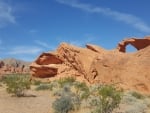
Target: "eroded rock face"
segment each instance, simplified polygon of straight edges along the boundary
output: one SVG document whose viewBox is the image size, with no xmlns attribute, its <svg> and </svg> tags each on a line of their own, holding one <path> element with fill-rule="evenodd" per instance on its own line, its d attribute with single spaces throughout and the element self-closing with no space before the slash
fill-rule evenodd
<svg viewBox="0 0 150 113">
<path fill-rule="evenodd" d="M 114 83 L 118 85 L 124 89 L 129 89 L 136 90 L 148 93 L 150 93 L 150 84 L 149 86 L 150 80 L 150 68 L 149 70 L 150 64 L 150 46 L 149 42 L 145 42 L 145 39 L 149 40 L 149 38 L 139 39 L 132 38 L 122 42 L 121 45 L 126 46 L 127 44 L 131 44 L 135 46 L 139 51 L 136 52 L 131 54 L 125 53 L 123 52 L 126 51 L 120 47 L 122 46 L 118 46 L 118 49 L 110 50 L 109 51 L 95 45 L 89 44 L 86 45 L 86 48 L 82 48 L 78 47 L 65 43 L 60 44 L 60 45 L 56 51 L 52 53 L 44 53 L 39 56 L 31 65 L 30 67 L 31 73 L 33 76 L 42 78 L 45 77 L 51 77 L 48 79 L 57 79 L 62 77 L 73 76 L 77 78 L 78 80 L 85 81 L 89 83 L 106 83 L 104 84 Z M 140 40 L 141 42 L 143 44 L 140 44 Z"/>
<path fill-rule="evenodd" d="M 117 49 L 121 52 L 126 52 L 126 47 L 129 43 L 130 44 L 138 50 L 142 49 L 150 45 L 150 37 L 146 37 L 142 39 L 132 38 L 126 39 L 119 43 L 117 47 Z"/>
<path fill-rule="evenodd" d="M 37 59 L 37 60 L 30 65 L 31 74 L 34 76 L 43 78 L 48 77 L 52 77 L 57 74 L 58 69 L 57 64 L 61 64 L 63 61 L 56 55 L 52 53 L 42 53 Z"/>
</svg>

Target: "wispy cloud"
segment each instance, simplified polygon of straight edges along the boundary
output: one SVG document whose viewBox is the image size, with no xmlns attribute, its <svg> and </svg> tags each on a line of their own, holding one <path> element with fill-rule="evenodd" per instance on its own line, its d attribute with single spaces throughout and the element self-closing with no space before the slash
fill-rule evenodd
<svg viewBox="0 0 150 113">
<path fill-rule="evenodd" d="M 81 41 L 77 40 L 73 40 L 69 41 L 69 43 L 76 46 L 83 47 L 88 43 L 92 43 L 93 40 L 95 40 L 91 37 L 87 37 L 80 40 Z"/>
<path fill-rule="evenodd" d="M 28 31 L 31 33 L 35 33 L 39 32 L 35 29 L 32 29 Z"/>
<path fill-rule="evenodd" d="M 9 50 L 9 52 L 7 54 L 15 55 L 20 54 L 27 54 L 32 55 L 37 54 L 43 51 L 43 49 L 39 47 L 33 46 L 19 46 L 15 47 Z"/>
<path fill-rule="evenodd" d="M 48 43 L 38 40 L 33 41 L 38 45 L 42 47 L 46 48 L 50 50 L 52 50 L 56 49 L 56 45 L 51 45 L 53 44 L 49 45 Z"/>
<path fill-rule="evenodd" d="M 90 13 L 95 13 L 102 14 L 108 16 L 109 16 L 114 19 L 120 21 L 121 21 L 132 26 L 137 29 L 143 32 L 145 32 L 150 33 L 150 26 L 149 26 L 143 21 L 138 17 L 135 16 L 131 14 L 125 13 L 124 13 L 110 9 L 111 8 L 96 7 L 90 4 L 81 3 L 76 0 L 55 0 L 59 3 L 63 4 L 76 8 L 83 10 Z"/>
<path fill-rule="evenodd" d="M 13 15 L 13 11 L 12 7 L 3 0 L 0 0 L 0 27 L 2 27 L 8 24 L 8 23 L 12 23 L 12 24 L 16 23 L 15 16 Z"/>
<path fill-rule="evenodd" d="M 63 37 L 59 36 L 57 39 L 59 43 L 65 42 L 76 46 L 83 47 L 88 43 L 90 43 L 94 42 L 96 38 L 93 36 L 89 34 L 85 34 L 81 37 L 83 38 L 80 38 L 80 40 L 75 39 L 77 38 L 70 38 L 70 39 Z"/>
</svg>

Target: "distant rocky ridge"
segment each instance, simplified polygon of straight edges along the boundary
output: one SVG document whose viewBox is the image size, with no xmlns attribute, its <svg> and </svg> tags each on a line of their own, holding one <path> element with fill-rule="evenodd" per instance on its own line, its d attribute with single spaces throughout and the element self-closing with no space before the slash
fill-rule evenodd
<svg viewBox="0 0 150 113">
<path fill-rule="evenodd" d="M 17 73 L 29 73 L 29 68 L 30 62 L 26 62 L 21 60 L 19 60 L 12 58 L 8 58 L 4 59 L 0 59 L 0 75 L 6 74 Z"/>
<path fill-rule="evenodd" d="M 87 43 L 86 48 L 77 47 L 69 44 L 65 43 L 60 44 L 56 51 L 51 52 L 43 53 L 30 65 L 30 68 L 32 76 L 43 78 L 48 76 L 50 80 L 57 79 L 63 77 L 71 76 L 75 77 L 79 80 L 87 82 L 92 84 L 93 83 L 116 84 L 120 86 L 121 88 L 130 90 L 135 90 L 147 93 L 150 93 L 150 37 L 146 37 L 140 39 L 136 38 L 132 38 L 126 39 L 119 43 L 118 44 L 116 49 L 110 50 L 106 50 L 96 45 L 88 44 Z M 139 51 L 132 53 L 126 53 L 125 51 L 126 47 L 129 43 L 130 44 L 135 47 Z"/>
</svg>

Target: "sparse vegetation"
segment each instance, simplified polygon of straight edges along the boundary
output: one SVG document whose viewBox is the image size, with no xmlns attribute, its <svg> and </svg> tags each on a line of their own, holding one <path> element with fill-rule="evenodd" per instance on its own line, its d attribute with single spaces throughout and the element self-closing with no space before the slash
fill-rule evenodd
<svg viewBox="0 0 150 113">
<path fill-rule="evenodd" d="M 72 80 L 68 79 L 66 80 L 65 78 L 63 79 L 58 80 L 58 84 L 60 85 L 59 90 L 58 89 L 55 93 L 55 96 L 59 96 L 60 97 L 57 101 L 63 97 L 71 97 L 69 96 L 73 97 L 68 99 L 73 103 L 73 106 L 74 110 L 79 110 L 79 109 L 83 103 L 86 104 L 88 105 L 84 107 L 90 107 L 90 109 L 92 112 L 93 113 L 112 113 L 113 109 L 117 108 L 118 107 L 121 100 L 121 90 L 118 90 L 115 86 L 111 85 L 100 85 L 96 88 L 93 91 L 92 88 L 94 87 L 88 87 L 85 83 Z M 56 107 L 52 107 L 55 108 L 56 110 Z M 54 105 L 56 105 L 55 103 Z M 62 113 L 61 111 L 60 113 Z M 56 101 L 55 102 L 56 104 Z"/>
<path fill-rule="evenodd" d="M 7 85 L 7 92 L 10 93 L 14 94 L 15 96 L 20 97 L 25 95 L 25 90 L 29 89 L 30 87 L 30 85 L 29 76 L 25 75 L 11 74 L 13 75 L 8 75 L 3 78 L 3 82 Z"/>
<path fill-rule="evenodd" d="M 37 91 L 42 90 L 52 90 L 53 86 L 50 84 L 48 84 L 44 83 L 46 84 L 41 84 L 36 87 L 36 89 Z"/>
<path fill-rule="evenodd" d="M 150 99 L 145 97 L 146 98 L 140 99 L 137 98 L 133 95 L 131 94 L 134 92 L 129 91 L 131 92 L 124 92 L 124 93 L 123 97 L 121 101 L 120 110 L 118 111 L 121 111 L 123 113 L 150 113 L 145 111 L 150 108 L 149 106 L 150 104 Z M 123 107 L 123 111 L 122 109 Z"/>
<path fill-rule="evenodd" d="M 53 94 L 54 101 L 52 101 L 52 107 L 55 113 L 76 113 L 81 112 L 80 110 L 86 109 L 91 113 L 119 113 L 117 112 L 126 113 L 146 113 L 146 109 L 150 106 L 150 99 L 147 97 L 137 92 L 124 92 L 124 93 L 113 85 L 106 85 L 100 84 L 87 86 L 87 84 L 85 83 L 76 81 L 74 78 L 69 77 L 66 78 L 61 78 L 61 79 L 50 82 L 46 82 L 36 81 L 32 82 L 32 85 L 36 86 L 35 90 L 49 90 L 51 94 Z M 7 91 L 12 94 L 18 97 L 23 96 L 25 96 L 25 91 L 30 88 L 30 85 L 29 76 L 21 75 L 8 75 L 4 77 L 1 80 L 2 87 L 7 85 Z M 124 109 L 122 112 L 122 104 Z"/>
<path fill-rule="evenodd" d="M 70 96 L 61 96 L 61 97 L 55 100 L 52 106 L 55 111 L 55 113 L 67 113 L 72 110 L 74 109 L 73 106 L 72 100 Z"/>
<path fill-rule="evenodd" d="M 66 85 L 71 85 L 75 82 L 75 78 L 73 77 L 68 77 L 64 78 L 61 78 L 57 81 L 60 87 L 62 88 Z"/>
<path fill-rule="evenodd" d="M 116 89 L 113 85 L 104 85 L 102 86 L 97 89 L 98 91 L 98 99 L 99 97 L 98 101 L 97 99 L 95 100 L 99 102 L 97 102 L 97 105 L 95 109 L 92 113 L 112 113 L 113 110 L 119 106 L 121 99 L 121 91 Z"/>
<path fill-rule="evenodd" d="M 144 99 L 144 96 L 143 95 L 139 93 L 134 91 L 135 92 L 130 93 L 133 94 L 131 95 L 138 99 Z"/>
<path fill-rule="evenodd" d="M 40 85 L 42 82 L 38 80 L 33 80 L 32 83 L 34 85 Z"/>
</svg>

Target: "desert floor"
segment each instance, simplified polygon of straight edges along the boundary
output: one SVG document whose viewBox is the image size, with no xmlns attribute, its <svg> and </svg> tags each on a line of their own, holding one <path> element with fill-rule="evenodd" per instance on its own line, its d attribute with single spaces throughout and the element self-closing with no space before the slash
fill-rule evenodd
<svg viewBox="0 0 150 113">
<path fill-rule="evenodd" d="M 27 92 L 27 93 L 29 97 L 13 97 L 9 94 L 6 92 L 6 88 L 4 87 L 0 87 L 0 113 L 52 113 L 52 107 L 51 109 L 52 102 L 54 99 L 50 94 L 50 92 L 48 91 L 38 91 L 32 90 L 32 89 Z M 34 95 L 35 97 L 31 96 Z"/>
<path fill-rule="evenodd" d="M 26 92 L 27 96 L 28 97 L 16 97 L 12 96 L 6 92 L 6 87 L 2 85 L 0 85 L 0 113 L 54 113 L 52 108 L 52 104 L 56 98 L 57 97 L 52 96 L 52 92 L 48 91 L 50 90 L 45 90 L 37 91 L 35 90 L 35 86 L 32 86 L 30 90 Z M 136 105 L 136 102 L 134 106 L 134 103 L 133 105 L 128 107 L 127 105 L 121 107 L 122 110 L 121 111 L 124 109 L 130 108 L 131 110 L 136 111 L 136 108 L 141 107 Z M 78 112 L 76 111 L 70 113 L 91 113 L 89 109 L 83 107 Z M 148 109 L 144 113 L 150 113 L 150 109 Z M 123 112 L 116 112 L 119 113 L 125 113 Z M 139 113 L 143 113 L 144 112 L 137 112 Z M 131 113 L 133 112 L 128 112 Z M 150 106 L 148 107 L 150 108 Z"/>
<path fill-rule="evenodd" d="M 51 92 L 47 90 L 37 91 L 36 91 L 34 87 L 31 87 L 31 89 L 25 93 L 29 96 L 27 97 L 14 97 L 10 95 L 12 94 L 8 94 L 6 91 L 6 87 L 4 86 L 0 86 L 0 113 L 54 113 L 52 107 L 52 103 L 55 99 L 54 95 L 53 97 L 51 93 Z M 89 110 L 84 108 L 84 109 L 79 110 L 78 113 L 90 113 L 90 111 Z M 71 113 L 75 113 L 77 112 L 73 112 Z M 36 97 L 33 97 L 34 96 Z"/>
</svg>

